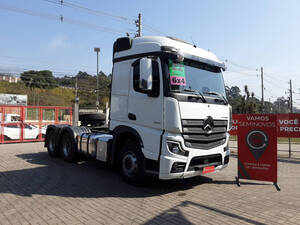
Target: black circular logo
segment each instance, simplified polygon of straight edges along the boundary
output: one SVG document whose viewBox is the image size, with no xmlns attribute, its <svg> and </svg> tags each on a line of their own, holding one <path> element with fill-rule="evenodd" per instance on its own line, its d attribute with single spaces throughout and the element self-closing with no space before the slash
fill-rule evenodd
<svg viewBox="0 0 300 225">
<path fill-rule="evenodd" d="M 249 132 L 246 137 L 246 142 L 252 153 L 254 157 L 258 160 L 263 153 L 266 149 L 269 143 L 269 139 L 267 134 L 264 132 L 260 130 L 253 130 Z"/>
</svg>

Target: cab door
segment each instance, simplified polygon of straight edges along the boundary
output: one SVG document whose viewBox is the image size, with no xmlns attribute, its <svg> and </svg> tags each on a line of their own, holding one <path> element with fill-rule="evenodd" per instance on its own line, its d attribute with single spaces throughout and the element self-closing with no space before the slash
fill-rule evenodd
<svg viewBox="0 0 300 225">
<path fill-rule="evenodd" d="M 143 152 L 146 158 L 157 160 L 158 158 L 160 146 L 160 139 L 163 128 L 163 92 L 161 63 L 159 58 L 150 57 L 152 58 L 141 58 L 134 61 L 131 68 L 130 85 L 128 104 L 128 123 L 132 124 L 141 137 L 144 145 Z"/>
</svg>

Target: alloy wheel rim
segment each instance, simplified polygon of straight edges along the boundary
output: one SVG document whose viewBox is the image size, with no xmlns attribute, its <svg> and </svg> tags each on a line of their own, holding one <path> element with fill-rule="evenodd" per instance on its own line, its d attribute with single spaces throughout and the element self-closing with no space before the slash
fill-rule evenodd
<svg viewBox="0 0 300 225">
<path fill-rule="evenodd" d="M 131 177 L 135 176 L 137 173 L 138 164 L 137 163 L 137 159 L 136 155 L 132 152 L 128 152 L 123 158 L 122 163 L 123 170 L 126 175 L 126 176 Z"/>
</svg>

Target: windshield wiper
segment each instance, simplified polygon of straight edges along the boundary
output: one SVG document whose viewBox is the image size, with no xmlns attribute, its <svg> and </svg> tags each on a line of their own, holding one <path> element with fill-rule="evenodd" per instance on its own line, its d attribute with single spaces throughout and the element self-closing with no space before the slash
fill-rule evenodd
<svg viewBox="0 0 300 225">
<path fill-rule="evenodd" d="M 204 102 L 206 102 L 206 100 L 202 93 L 199 91 L 195 89 L 189 89 L 191 88 L 187 89 L 183 89 L 183 91 L 190 92 L 194 93 L 199 96 L 200 99 Z"/>
<path fill-rule="evenodd" d="M 216 92 L 210 91 L 212 92 L 204 92 L 204 94 L 213 95 L 215 95 L 221 97 L 226 105 L 229 104 L 228 101 L 223 94 Z"/>
</svg>

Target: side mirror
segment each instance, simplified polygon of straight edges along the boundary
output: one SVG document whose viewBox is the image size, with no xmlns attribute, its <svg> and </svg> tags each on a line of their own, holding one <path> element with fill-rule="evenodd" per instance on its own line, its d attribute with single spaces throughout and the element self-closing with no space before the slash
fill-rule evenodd
<svg viewBox="0 0 300 225">
<path fill-rule="evenodd" d="M 152 60 L 148 58 L 143 58 L 141 59 L 140 60 L 140 71 L 139 88 L 140 88 L 144 90 L 152 90 Z"/>
</svg>

